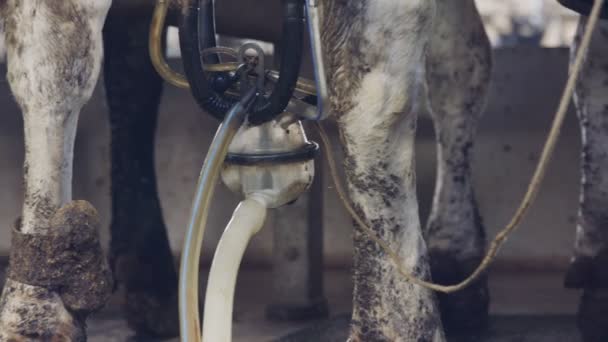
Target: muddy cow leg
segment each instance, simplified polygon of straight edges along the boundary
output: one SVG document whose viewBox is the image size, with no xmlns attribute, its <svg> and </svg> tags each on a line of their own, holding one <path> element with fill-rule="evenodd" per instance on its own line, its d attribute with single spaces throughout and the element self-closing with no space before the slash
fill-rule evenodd
<svg viewBox="0 0 608 342">
<path fill-rule="evenodd" d="M 325 19 L 323 42 L 327 54 L 326 58 L 332 110 L 336 115 L 346 156 L 345 167 L 351 198 L 361 216 L 376 233 L 398 252 L 409 271 L 422 278 L 430 277 L 425 246 L 420 227 L 415 186 L 415 173 L 413 165 L 416 118 L 414 103 L 422 89 L 425 49 L 435 10 L 433 1 L 396 1 L 345 1 L 325 2 L 323 10 Z M 350 341 L 444 341 L 443 332 L 433 293 L 406 281 L 398 275 L 395 267 L 377 244 L 372 242 L 360 227 L 356 227 L 354 233 L 354 299 Z"/>
<path fill-rule="evenodd" d="M 177 311 L 177 275 L 164 224 L 157 190 L 154 159 L 155 135 L 162 85 L 162 81 L 151 64 L 148 49 L 148 36 L 152 13 L 152 8 L 140 8 L 136 14 L 121 12 L 112 7 L 104 31 L 105 58 L 104 79 L 110 114 L 111 134 L 112 186 L 111 262 L 117 283 L 125 287 L 127 319 L 131 327 L 141 334 L 168 336 L 178 334 Z"/>
<path fill-rule="evenodd" d="M 95 208 L 83 201 L 72 201 L 72 166 L 74 141 L 80 109 L 89 99 L 97 81 L 102 57 L 102 40 L 101 31 L 110 0 L 66 0 L 60 1 L 10 0 L 1 3 L 7 38 L 8 80 L 13 94 L 23 113 L 25 140 L 25 163 L 24 167 L 25 193 L 22 218 L 13 231 L 12 249 L 7 281 L 0 302 L 0 341 L 81 341 L 85 340 L 85 319 L 89 313 L 101 307 L 109 295 L 111 288 L 111 277 L 98 240 L 98 220 Z"/>
<path fill-rule="evenodd" d="M 575 104 L 580 123 L 583 146 L 581 160 L 581 197 L 573 260 L 567 273 L 565 282 L 567 287 L 584 289 L 578 312 L 579 326 L 586 342 L 608 341 L 608 172 L 608 22 L 601 20 L 594 34 L 582 72 L 575 91 Z M 581 17 L 571 54 L 576 54 L 587 21 L 587 17 Z"/>
<path fill-rule="evenodd" d="M 486 239 L 474 194 L 471 169 L 473 143 L 476 129 L 482 113 L 489 85 L 492 61 L 491 47 L 473 0 L 457 1 L 437 0 L 437 18 L 427 60 L 427 73 L 429 108 L 435 127 L 437 139 L 437 179 L 432 210 L 426 227 L 425 236 L 428 245 L 433 279 L 441 284 L 455 284 L 467 277 L 479 264 L 484 255 Z M 443 323 L 448 333 L 479 328 L 486 324 L 489 298 L 485 276 L 466 290 L 450 295 L 438 295 Z"/>
</svg>

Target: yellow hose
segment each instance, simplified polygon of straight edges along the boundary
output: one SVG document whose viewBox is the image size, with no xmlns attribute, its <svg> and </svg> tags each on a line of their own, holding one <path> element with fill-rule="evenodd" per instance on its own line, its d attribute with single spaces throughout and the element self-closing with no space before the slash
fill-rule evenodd
<svg viewBox="0 0 608 342">
<path fill-rule="evenodd" d="M 161 77 L 174 86 L 185 89 L 189 89 L 189 84 L 186 78 L 182 75 L 174 71 L 167 63 L 164 58 L 162 46 L 164 26 L 169 4 L 168 0 L 158 0 L 155 7 L 150 30 L 149 41 L 149 52 L 152 64 Z"/>
</svg>

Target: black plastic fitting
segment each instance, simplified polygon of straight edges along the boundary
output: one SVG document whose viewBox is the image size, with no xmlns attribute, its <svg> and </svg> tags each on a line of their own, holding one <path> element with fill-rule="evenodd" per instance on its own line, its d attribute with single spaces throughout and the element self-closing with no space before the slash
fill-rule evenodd
<svg viewBox="0 0 608 342">
<path fill-rule="evenodd" d="M 234 99 L 229 99 L 216 93 L 211 87 L 203 70 L 203 65 L 201 55 L 199 48 L 199 10 L 205 13 L 213 8 L 211 0 L 206 0 L 204 5 L 199 9 L 199 0 L 183 0 L 182 14 L 179 32 L 181 54 L 185 73 L 190 85 L 191 92 L 199 106 L 217 119 L 222 120 L 227 112 L 236 102 Z M 209 34 L 201 36 L 205 40 L 214 35 Z"/>
<path fill-rule="evenodd" d="M 559 3 L 568 8 L 580 14 L 588 17 L 590 13 L 593 6 L 594 0 L 558 0 Z M 603 19 L 608 19 L 608 4 L 605 3 L 601 9 L 600 18 Z"/>
<path fill-rule="evenodd" d="M 273 153 L 255 154 L 250 154 L 228 153 L 225 162 L 231 164 L 245 166 L 268 164 L 286 164 L 312 160 L 318 155 L 319 149 L 319 145 L 314 142 L 309 142 L 298 149 L 293 151 Z"/>
<path fill-rule="evenodd" d="M 203 69 L 203 61 L 201 51 L 206 48 L 215 46 L 215 30 L 213 0 L 185 0 L 182 10 L 182 16 L 180 26 L 180 44 L 184 69 L 191 87 L 191 91 L 199 106 L 218 119 L 222 121 L 226 113 L 237 100 L 217 92 L 214 86 L 218 82 L 212 80 Z M 249 122 L 255 125 L 259 125 L 272 120 L 284 111 L 293 95 L 298 78 L 302 59 L 304 24 L 304 0 L 283 0 L 283 35 L 280 49 L 282 53 L 279 80 L 269 97 L 259 96 L 250 112 Z M 204 60 L 211 63 L 217 60 L 217 56 L 212 55 Z"/>
</svg>

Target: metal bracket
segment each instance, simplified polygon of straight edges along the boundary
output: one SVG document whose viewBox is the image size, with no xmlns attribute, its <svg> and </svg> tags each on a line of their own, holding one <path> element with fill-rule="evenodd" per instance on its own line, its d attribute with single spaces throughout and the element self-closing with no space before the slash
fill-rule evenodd
<svg viewBox="0 0 608 342">
<path fill-rule="evenodd" d="M 254 43 L 246 43 L 241 46 L 238 51 L 238 55 L 237 59 L 239 65 L 251 65 L 250 61 L 247 61 L 248 57 L 246 54 L 248 50 L 254 50 L 257 54 L 257 60 L 254 65 L 254 70 L 256 74 L 256 81 L 255 88 L 257 89 L 258 93 L 263 94 L 265 90 L 265 55 L 263 50 L 258 44 Z M 248 81 L 248 75 L 246 74 L 241 76 L 241 93 L 245 93 L 252 85 Z M 245 72 L 248 73 L 249 69 Z"/>
</svg>

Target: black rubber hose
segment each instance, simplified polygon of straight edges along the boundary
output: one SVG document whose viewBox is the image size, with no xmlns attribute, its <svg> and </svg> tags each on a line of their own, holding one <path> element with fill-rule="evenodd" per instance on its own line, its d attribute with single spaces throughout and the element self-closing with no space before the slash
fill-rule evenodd
<svg viewBox="0 0 608 342">
<path fill-rule="evenodd" d="M 594 0 L 558 0 L 559 3 L 568 8 L 580 14 L 588 17 L 590 13 L 593 6 Z M 602 8 L 600 18 L 604 19 L 608 19 L 608 4 L 605 3 Z"/>
<path fill-rule="evenodd" d="M 198 24 L 199 44 L 199 51 L 202 51 L 203 49 L 216 46 L 215 13 L 213 0 L 207 0 L 200 3 L 200 8 Z M 219 63 L 219 58 L 217 54 L 211 54 L 202 58 L 204 63 L 212 64 Z"/>
<path fill-rule="evenodd" d="M 280 114 L 284 111 L 293 95 L 298 78 L 302 61 L 302 57 L 304 26 L 304 0 L 283 0 L 283 34 L 280 47 L 281 55 L 280 74 L 279 79 L 268 101 L 260 102 L 256 103 L 252 113 L 249 118 L 250 122 L 255 125 L 264 123 L 270 121 Z"/>
<path fill-rule="evenodd" d="M 226 113 L 236 101 L 217 94 L 211 86 L 203 68 L 200 48 L 205 48 L 215 46 L 215 26 L 213 22 L 213 5 L 212 0 L 185 0 L 180 28 L 180 44 L 185 72 L 190 83 L 192 93 L 199 106 L 221 121 Z M 272 93 L 268 98 L 258 97 L 249 117 L 249 121 L 255 126 L 272 120 L 284 111 L 293 95 L 298 78 L 302 59 L 304 24 L 304 0 L 283 0 L 283 35 L 280 48 L 282 53 L 279 79 Z M 206 22 L 198 23 L 201 18 Z"/>
<path fill-rule="evenodd" d="M 200 6 L 198 25 L 199 47 L 199 51 L 204 51 L 204 49 L 217 46 L 216 39 L 214 1 L 204 1 Z M 238 75 L 232 75 L 228 72 L 219 72 L 209 75 L 208 82 L 213 90 L 220 94 L 222 94 L 238 81 Z M 209 54 L 202 57 L 204 64 L 216 64 L 220 62 L 219 54 Z"/>
<path fill-rule="evenodd" d="M 203 6 L 199 9 L 199 0 L 183 0 L 182 14 L 179 32 L 182 61 L 185 73 L 190 85 L 192 95 L 200 107 L 219 120 L 223 120 L 225 115 L 232 106 L 236 103 L 234 100 L 223 97 L 217 94 L 212 88 L 208 81 L 203 69 L 201 54 L 199 50 L 199 10 L 205 11 L 202 15 L 206 15 L 208 10 L 213 9 L 213 6 L 207 6 L 211 0 L 203 0 Z M 202 32 L 205 41 L 213 37 L 213 41 L 216 39 L 214 34 Z M 212 25 L 201 25 L 202 31 L 207 30 Z"/>
</svg>

